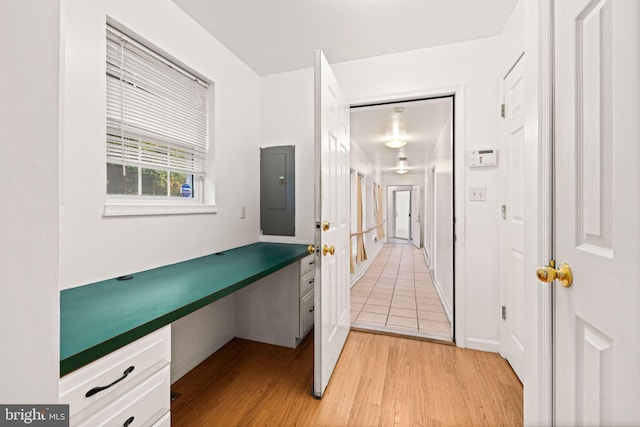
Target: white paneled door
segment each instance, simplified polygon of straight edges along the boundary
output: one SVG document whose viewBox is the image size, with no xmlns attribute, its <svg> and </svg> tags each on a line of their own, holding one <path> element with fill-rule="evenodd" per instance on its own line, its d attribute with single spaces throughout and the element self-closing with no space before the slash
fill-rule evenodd
<svg viewBox="0 0 640 427">
<path fill-rule="evenodd" d="M 640 166 L 640 16 L 640 0 L 564 0 L 555 2 L 555 118 L 555 264 L 568 263 L 573 271 L 573 285 L 565 289 L 557 280 L 554 285 L 555 311 L 555 425 L 640 425 Z"/>
<path fill-rule="evenodd" d="M 315 245 L 320 262 L 316 263 L 314 349 L 314 395 L 318 397 L 322 396 L 330 379 L 350 329 L 350 296 L 349 287 L 350 281 L 349 258 L 349 173 L 350 169 L 349 152 L 350 147 L 349 106 L 327 61 L 321 51 L 317 51 L 315 66 L 315 133 L 316 187 L 315 210 L 316 232 Z"/>
<path fill-rule="evenodd" d="M 502 233 L 503 233 L 501 274 L 504 310 L 503 315 L 503 336 L 501 340 L 501 350 L 519 378 L 523 382 L 524 340 L 524 273 L 524 237 L 525 219 L 524 198 L 525 194 L 524 179 L 525 164 L 524 129 L 524 58 L 521 57 L 503 80 L 505 109 L 504 120 L 504 200 Z"/>
<path fill-rule="evenodd" d="M 394 237 L 406 240 L 411 240 L 410 226 L 411 227 L 411 190 L 399 190 L 394 192 L 395 227 Z"/>
</svg>

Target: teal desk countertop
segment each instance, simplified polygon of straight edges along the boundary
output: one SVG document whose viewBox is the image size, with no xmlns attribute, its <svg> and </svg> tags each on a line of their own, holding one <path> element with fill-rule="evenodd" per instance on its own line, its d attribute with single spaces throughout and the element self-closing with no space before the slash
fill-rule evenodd
<svg viewBox="0 0 640 427">
<path fill-rule="evenodd" d="M 213 302 L 308 255 L 307 246 L 299 244 L 257 243 L 198 258 L 133 274 L 130 280 L 112 279 L 61 291 L 60 298 L 61 323 L 60 350 L 60 377 L 65 375 L 180 318 Z"/>
</svg>

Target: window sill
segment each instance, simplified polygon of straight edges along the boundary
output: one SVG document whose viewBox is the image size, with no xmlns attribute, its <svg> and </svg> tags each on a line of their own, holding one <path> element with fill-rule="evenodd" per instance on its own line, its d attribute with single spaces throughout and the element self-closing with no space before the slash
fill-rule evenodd
<svg viewBox="0 0 640 427">
<path fill-rule="evenodd" d="M 103 214 L 104 217 L 121 216 L 135 216 L 158 215 L 202 214 L 214 214 L 218 212 L 217 206 L 209 204 L 150 204 L 152 203 L 137 204 L 129 202 L 113 202 L 105 204 Z"/>
</svg>

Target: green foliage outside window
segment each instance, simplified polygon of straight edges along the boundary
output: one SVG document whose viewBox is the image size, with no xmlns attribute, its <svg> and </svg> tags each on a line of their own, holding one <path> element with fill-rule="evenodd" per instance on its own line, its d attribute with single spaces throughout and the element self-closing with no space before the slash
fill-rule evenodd
<svg viewBox="0 0 640 427">
<path fill-rule="evenodd" d="M 107 194 L 116 195 L 129 195 L 133 196 L 142 195 L 147 196 L 178 197 L 182 198 L 181 190 L 182 184 L 189 183 L 193 188 L 192 176 L 183 173 L 171 172 L 156 169 L 142 168 L 135 166 L 125 166 L 123 172 L 123 166 L 119 164 L 107 163 Z"/>
</svg>

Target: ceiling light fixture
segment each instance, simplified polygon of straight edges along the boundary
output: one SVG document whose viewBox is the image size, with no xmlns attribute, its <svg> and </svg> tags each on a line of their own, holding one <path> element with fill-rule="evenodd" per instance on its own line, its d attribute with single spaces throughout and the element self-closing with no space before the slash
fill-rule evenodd
<svg viewBox="0 0 640 427">
<path fill-rule="evenodd" d="M 385 145 L 390 148 L 400 148 L 406 145 L 408 143 L 405 141 L 398 139 L 400 138 L 395 138 L 391 140 L 386 142 L 385 141 Z"/>
<path fill-rule="evenodd" d="M 395 172 L 399 174 L 403 174 L 408 172 L 408 165 L 407 158 L 405 157 L 399 157 L 396 166 Z"/>
<path fill-rule="evenodd" d="M 389 140 L 385 142 L 385 145 L 390 148 L 400 148 L 406 145 L 408 143 L 401 138 L 400 134 L 402 126 L 402 120 L 401 116 L 404 111 L 404 107 L 396 107 L 393 109 L 394 113 L 392 115 L 393 129 L 392 136 L 389 136 Z"/>
</svg>

